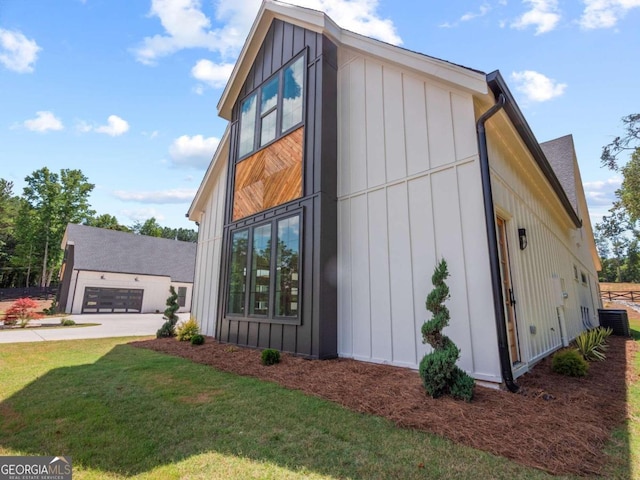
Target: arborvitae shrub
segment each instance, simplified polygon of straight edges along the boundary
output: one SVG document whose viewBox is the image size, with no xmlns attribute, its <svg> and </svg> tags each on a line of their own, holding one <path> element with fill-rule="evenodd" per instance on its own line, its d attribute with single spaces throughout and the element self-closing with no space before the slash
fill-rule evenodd
<svg viewBox="0 0 640 480">
<path fill-rule="evenodd" d="M 176 312 L 180 308 L 177 301 L 178 297 L 174 287 L 170 285 L 170 295 L 166 302 L 167 307 L 164 312 L 164 317 L 166 321 L 156 333 L 157 338 L 175 337 L 175 326 L 179 318 Z"/>
<path fill-rule="evenodd" d="M 562 350 L 554 354 L 552 358 L 552 370 L 557 373 L 564 375 L 578 377 L 584 376 L 587 374 L 589 366 L 588 362 L 584 359 L 581 353 L 575 349 L 570 348 L 568 349 Z"/>
<path fill-rule="evenodd" d="M 432 280 L 434 288 L 429 294 L 426 301 L 426 307 L 432 314 L 432 319 L 424 323 L 421 329 L 424 343 L 429 343 L 433 348 L 432 352 L 424 356 L 419 366 L 419 372 L 426 390 L 428 394 L 435 398 L 445 394 L 450 394 L 455 398 L 470 401 L 473 397 L 473 393 L 475 384 L 474 380 L 456 365 L 460 352 L 457 346 L 446 336 L 442 334 L 442 329 L 448 325 L 450 317 L 448 308 L 443 304 L 449 297 L 449 288 L 444 280 L 449 276 L 446 262 L 444 258 L 435 268 Z"/>
<path fill-rule="evenodd" d="M 204 336 L 200 334 L 195 334 L 197 335 L 192 336 L 190 342 L 193 345 L 200 345 L 204 344 L 205 340 L 205 338 Z"/>
<path fill-rule="evenodd" d="M 261 356 L 261 360 L 262 364 L 267 366 L 275 364 L 280 362 L 280 353 L 278 350 L 269 348 L 262 351 Z"/>
</svg>

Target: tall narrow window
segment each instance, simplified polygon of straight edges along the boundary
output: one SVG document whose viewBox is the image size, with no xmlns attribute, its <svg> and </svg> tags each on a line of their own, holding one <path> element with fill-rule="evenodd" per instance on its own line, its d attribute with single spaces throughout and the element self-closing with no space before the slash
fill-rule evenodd
<svg viewBox="0 0 640 480">
<path fill-rule="evenodd" d="M 251 286 L 250 314 L 261 315 L 268 315 L 269 309 L 270 274 L 271 242 L 271 224 L 266 224 L 254 229 L 252 241 Z"/>
<path fill-rule="evenodd" d="M 256 117 L 256 111 L 257 93 L 254 93 L 242 102 L 241 107 L 240 130 L 239 149 L 239 156 L 241 157 L 253 151 L 254 147 L 254 141 Z"/>
<path fill-rule="evenodd" d="M 299 254 L 300 233 L 299 230 L 299 216 L 294 216 L 277 222 L 277 244 L 276 271 L 275 314 L 278 316 L 298 316 Z"/>
<path fill-rule="evenodd" d="M 261 119 L 261 135 L 260 146 L 264 145 L 272 140 L 276 138 L 278 93 L 279 89 L 279 77 L 278 75 L 264 85 L 262 89 L 261 107 L 260 111 Z"/>
<path fill-rule="evenodd" d="M 178 299 L 177 299 L 179 307 L 183 307 L 186 305 L 186 301 L 187 287 L 178 287 Z"/>
<path fill-rule="evenodd" d="M 302 101 L 304 74 L 304 57 L 301 57 L 285 69 L 284 74 L 284 82 L 282 108 L 282 131 L 285 132 L 302 121 L 303 104 Z"/>
<path fill-rule="evenodd" d="M 236 232 L 232 235 L 231 248 L 230 274 L 228 312 L 242 315 L 245 311 L 245 300 L 247 265 L 248 230 Z"/>
</svg>

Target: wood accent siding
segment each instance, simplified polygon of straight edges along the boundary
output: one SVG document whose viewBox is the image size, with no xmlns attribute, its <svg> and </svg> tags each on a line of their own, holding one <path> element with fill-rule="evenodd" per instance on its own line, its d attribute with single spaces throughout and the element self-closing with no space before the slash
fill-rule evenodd
<svg viewBox="0 0 640 480">
<path fill-rule="evenodd" d="M 452 319 L 447 333 L 461 349 L 460 366 L 479 379 L 496 382 L 501 380 L 494 312 L 491 297 L 489 264 L 472 96 L 362 54 L 342 50 L 339 72 L 338 228 L 338 352 L 342 356 L 415 368 L 430 347 L 422 343 L 421 326 L 429 314 L 425 309 L 424 301 L 432 286 L 430 280 L 434 267 L 441 258 L 447 259 L 450 275 L 451 300 L 448 304 Z"/>
<path fill-rule="evenodd" d="M 237 164 L 235 175 L 233 214 L 234 221 L 277 206 L 302 196 L 302 171 L 303 137 L 304 128 L 300 127 L 291 133 L 249 157 Z"/>
</svg>

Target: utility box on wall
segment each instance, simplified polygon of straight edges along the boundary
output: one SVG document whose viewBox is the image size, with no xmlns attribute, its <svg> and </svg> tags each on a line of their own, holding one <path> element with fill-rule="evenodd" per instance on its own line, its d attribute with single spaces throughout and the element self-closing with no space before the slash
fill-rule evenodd
<svg viewBox="0 0 640 480">
<path fill-rule="evenodd" d="M 608 327 L 612 328 L 614 335 L 629 337 L 631 336 L 627 311 L 623 309 L 598 309 L 599 322 L 601 326 L 606 328 Z"/>
</svg>

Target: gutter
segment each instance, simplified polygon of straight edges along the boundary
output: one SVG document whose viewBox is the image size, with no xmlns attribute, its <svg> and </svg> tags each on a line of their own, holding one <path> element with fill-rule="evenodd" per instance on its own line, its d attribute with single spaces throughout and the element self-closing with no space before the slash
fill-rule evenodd
<svg viewBox="0 0 640 480">
<path fill-rule="evenodd" d="M 495 315 L 501 371 L 505 384 L 510 391 L 516 393 L 520 387 L 514 382 L 508 344 L 508 337 L 506 325 L 500 268 L 498 245 L 496 230 L 495 211 L 492 192 L 485 125 L 486 121 L 504 107 L 507 102 L 506 96 L 500 92 L 496 103 L 478 119 L 476 125 L 481 173 L 481 179 L 483 191 L 483 203 L 485 213 L 491 276 L 492 293 Z"/>
</svg>

